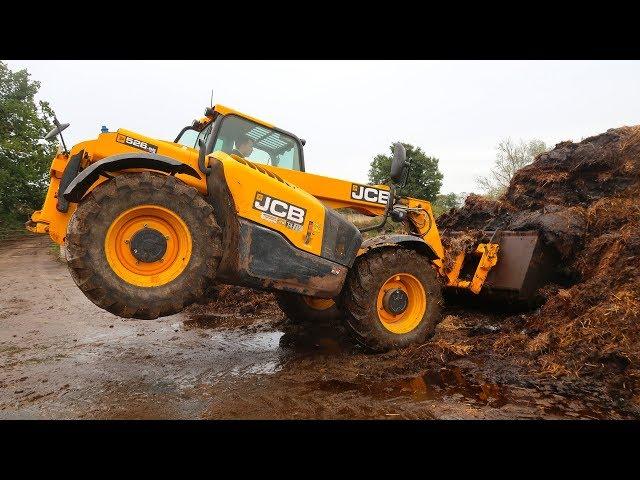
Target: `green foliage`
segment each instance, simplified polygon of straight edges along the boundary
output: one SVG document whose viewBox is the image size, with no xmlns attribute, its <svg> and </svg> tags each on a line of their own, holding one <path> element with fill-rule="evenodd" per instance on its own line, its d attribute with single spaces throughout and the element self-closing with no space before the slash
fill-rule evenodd
<svg viewBox="0 0 640 480">
<path fill-rule="evenodd" d="M 411 164 L 407 184 L 399 193 L 406 196 L 433 201 L 439 193 L 442 182 L 443 176 L 438 167 L 438 159 L 436 158 L 427 156 L 421 148 L 403 142 L 407 153 L 407 159 Z M 379 154 L 375 156 L 371 163 L 369 171 L 369 181 L 374 184 L 381 184 L 387 181 L 389 177 L 392 159 L 392 155 Z M 391 154 L 393 152 L 393 143 L 390 147 Z"/>
<path fill-rule="evenodd" d="M 30 81 L 28 72 L 24 69 L 14 72 L 9 69 L 6 64 L 0 61 L 0 230 L 7 230 L 14 223 L 24 223 L 32 211 L 41 207 L 49 181 L 49 168 L 57 146 L 52 142 L 39 142 L 53 126 L 52 121 L 53 113 L 47 102 L 39 101 L 37 105 L 34 98 L 40 87 L 40 82 Z"/>
<path fill-rule="evenodd" d="M 24 236 L 26 231 L 24 225 L 24 219 L 12 213 L 6 213 L 0 212 L 0 241 L 16 237 L 17 236 Z"/>
<path fill-rule="evenodd" d="M 460 208 L 464 203 L 464 201 L 467 195 L 466 193 L 457 194 L 453 192 L 445 194 L 437 194 L 435 201 L 432 202 L 432 209 L 436 218 L 443 213 L 447 212 L 453 208 Z"/>
</svg>

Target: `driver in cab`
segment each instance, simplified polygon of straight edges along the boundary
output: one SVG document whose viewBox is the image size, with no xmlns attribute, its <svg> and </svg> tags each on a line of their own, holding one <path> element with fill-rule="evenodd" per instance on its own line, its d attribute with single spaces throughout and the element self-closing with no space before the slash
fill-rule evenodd
<svg viewBox="0 0 640 480">
<path fill-rule="evenodd" d="M 241 157 L 241 158 L 245 158 L 250 156 L 253 151 L 253 146 L 254 142 L 251 138 L 245 135 L 241 135 L 235 142 L 235 147 L 231 153 Z"/>
</svg>

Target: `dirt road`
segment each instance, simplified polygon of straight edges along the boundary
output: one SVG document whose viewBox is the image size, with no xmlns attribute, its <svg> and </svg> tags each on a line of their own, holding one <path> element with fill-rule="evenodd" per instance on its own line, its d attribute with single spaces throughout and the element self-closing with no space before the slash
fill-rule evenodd
<svg viewBox="0 0 640 480">
<path fill-rule="evenodd" d="M 628 418 L 602 399 L 572 398 L 553 393 L 552 389 L 491 383 L 476 372 L 477 359 L 469 358 L 428 369 L 411 363 L 411 356 L 401 352 L 379 355 L 366 354 L 348 340 L 339 327 L 323 325 L 294 326 L 274 309 L 268 316 L 242 313 L 212 314 L 197 308 L 185 313 L 152 321 L 124 320 L 99 309 L 83 296 L 71 279 L 64 264 L 57 260 L 47 237 L 32 237 L 0 245 L 0 418 L 379 418 L 383 419 L 478 418 Z"/>
</svg>

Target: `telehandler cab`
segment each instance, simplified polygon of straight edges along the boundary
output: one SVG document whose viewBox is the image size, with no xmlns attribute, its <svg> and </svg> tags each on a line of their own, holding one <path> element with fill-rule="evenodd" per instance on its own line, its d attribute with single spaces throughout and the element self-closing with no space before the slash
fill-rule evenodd
<svg viewBox="0 0 640 480">
<path fill-rule="evenodd" d="M 478 244 L 470 256 L 460 252 L 448 273 L 444 267 L 445 253 L 429 201 L 399 196 L 396 191 L 409 174 L 404 147 L 396 143 L 388 185 L 367 185 L 306 173 L 302 139 L 270 124 L 221 105 L 206 109 L 204 117 L 183 128 L 173 142 L 151 138 L 125 129 L 100 134 L 97 139 L 81 142 L 67 151 L 66 147 L 52 160 L 50 184 L 42 210 L 34 212 L 26 227 L 32 232 L 48 233 L 55 243 L 66 245 L 68 267 L 76 284 L 94 304 L 120 317 L 150 319 L 174 314 L 210 294 L 216 282 L 274 291 L 284 312 L 295 321 L 342 318 L 361 343 L 377 351 L 423 342 L 433 333 L 440 316 L 443 287 L 479 293 L 483 289 L 510 291 L 515 295 L 530 294 L 541 255 L 537 232 L 490 232 L 491 240 Z M 382 221 L 366 230 L 382 227 L 389 217 L 406 224 L 408 233 L 382 235 L 363 241 L 361 230 L 334 209 L 347 207 L 369 216 L 382 216 Z M 253 147 L 247 157 L 238 151 L 240 137 Z M 57 124 L 46 138 L 61 136 L 65 125 Z"/>
</svg>

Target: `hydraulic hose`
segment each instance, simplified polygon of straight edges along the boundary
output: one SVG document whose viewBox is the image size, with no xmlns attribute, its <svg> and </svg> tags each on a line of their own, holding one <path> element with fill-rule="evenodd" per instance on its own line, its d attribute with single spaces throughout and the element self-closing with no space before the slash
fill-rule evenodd
<svg viewBox="0 0 640 480">
<path fill-rule="evenodd" d="M 358 229 L 362 233 L 373 230 L 378 229 L 382 227 L 386 224 L 389 214 L 393 205 L 395 201 L 395 187 L 390 183 L 390 193 L 382 220 L 379 224 L 366 227 Z"/>
</svg>

